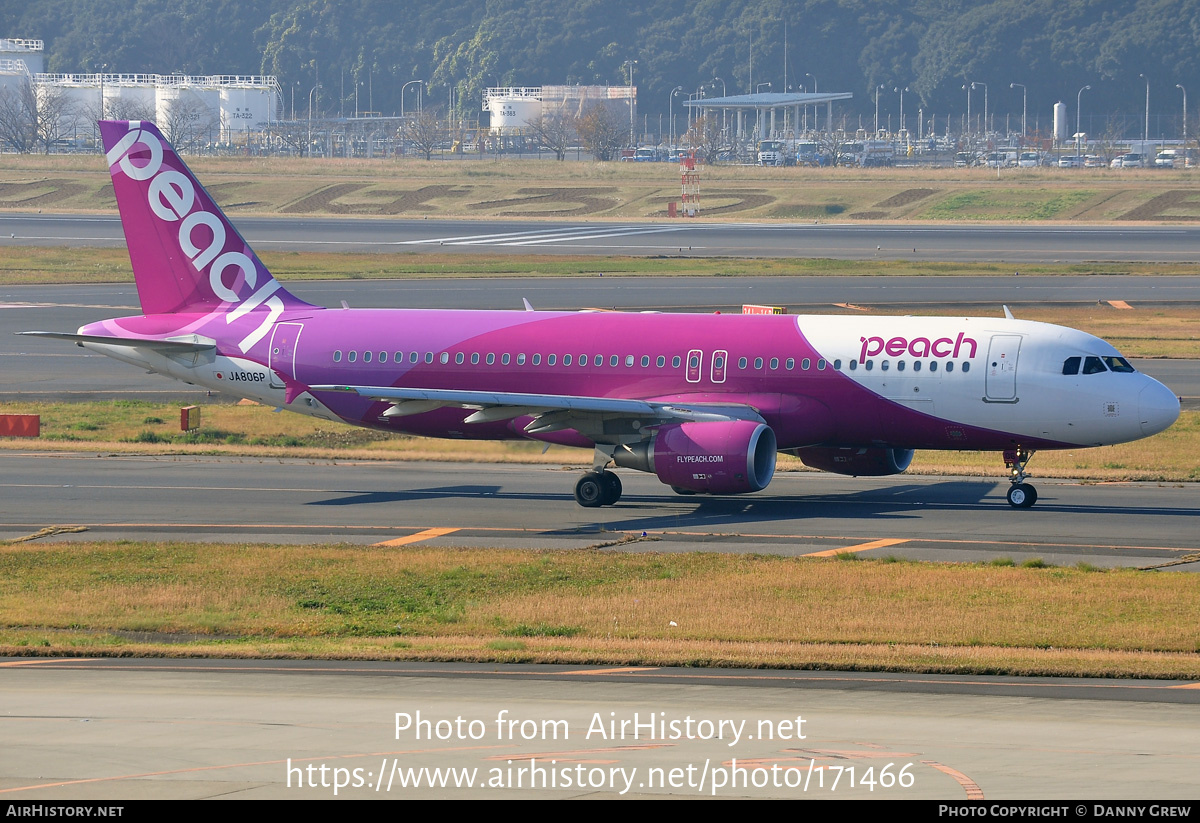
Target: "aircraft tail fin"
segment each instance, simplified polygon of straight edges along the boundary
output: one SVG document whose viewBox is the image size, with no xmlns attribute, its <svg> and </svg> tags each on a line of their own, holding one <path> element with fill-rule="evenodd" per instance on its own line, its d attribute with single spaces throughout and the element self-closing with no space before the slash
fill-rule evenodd
<svg viewBox="0 0 1200 823">
<path fill-rule="evenodd" d="M 101 121 L 99 125 L 143 313 L 154 314 L 227 312 L 238 317 L 263 307 L 276 316 L 285 309 L 310 307 L 289 293 L 276 281 L 153 123 L 142 121 Z"/>
</svg>

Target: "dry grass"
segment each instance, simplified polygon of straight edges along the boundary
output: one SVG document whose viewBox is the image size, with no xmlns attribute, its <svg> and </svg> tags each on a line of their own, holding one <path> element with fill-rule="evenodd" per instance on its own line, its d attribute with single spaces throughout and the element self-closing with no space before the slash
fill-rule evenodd
<svg viewBox="0 0 1200 823">
<path fill-rule="evenodd" d="M 406 548 L 77 543 L 63 546 L 28 544 L 0 549 L 0 653 L 214 654 L 725 665 L 1176 677 L 1200 677 L 1200 577 L 1151 573 L 723 555 Z"/>
<path fill-rule="evenodd" d="M 227 157 L 188 159 L 194 170 L 224 208 L 232 212 L 432 216 L 437 217 L 490 216 L 550 217 L 568 213 L 602 219 L 665 217 L 668 200 L 679 198 L 678 167 L 672 164 L 565 162 L 490 158 L 434 162 L 418 160 L 312 160 Z M 701 168 L 702 213 L 726 218 L 805 220 L 1060 220 L 1098 222 L 1129 219 L 1156 222 L 1190 221 L 1200 217 L 1199 179 L 1184 171 L 1019 169 L 997 173 L 987 169 L 826 169 L 715 166 Z M 7 155 L 0 157 L 0 209 L 113 211 L 111 188 L 101 157 L 39 157 Z M 919 199 L 909 193 L 918 188 L 929 192 Z"/>
</svg>

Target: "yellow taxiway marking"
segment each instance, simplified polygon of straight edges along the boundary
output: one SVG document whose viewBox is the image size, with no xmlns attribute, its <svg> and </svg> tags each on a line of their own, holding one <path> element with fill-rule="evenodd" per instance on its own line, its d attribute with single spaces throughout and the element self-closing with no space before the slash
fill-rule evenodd
<svg viewBox="0 0 1200 823">
<path fill-rule="evenodd" d="M 857 545 L 811 553 L 803 556 L 816 557 L 831 557 L 843 553 L 848 553 L 865 551 L 889 546 L 909 542 L 909 539 L 882 539 Z"/>
<path fill-rule="evenodd" d="M 1120 300 L 1108 300 L 1107 303 L 1114 308 L 1119 309 L 1126 310 L 1130 310 L 1133 308 L 1126 301 Z"/>
<path fill-rule="evenodd" d="M 459 530 L 457 527 L 439 527 L 437 528 L 431 528 L 408 536 L 385 541 L 373 544 L 375 546 L 398 546 L 405 545 L 449 534 Z"/>
<path fill-rule="evenodd" d="M 1176 689 L 1200 689 L 1200 683 L 1190 683 L 1186 684 L 1182 684 L 1178 685 L 1170 686 L 1167 688 Z"/>
</svg>

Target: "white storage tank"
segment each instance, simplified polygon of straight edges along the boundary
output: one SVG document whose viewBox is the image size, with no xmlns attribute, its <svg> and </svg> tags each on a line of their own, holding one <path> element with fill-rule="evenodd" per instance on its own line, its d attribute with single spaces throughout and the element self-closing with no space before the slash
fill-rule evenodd
<svg viewBox="0 0 1200 823">
<path fill-rule="evenodd" d="M 1053 111 L 1053 137 L 1056 142 L 1064 142 L 1068 140 L 1070 135 L 1070 126 L 1068 122 L 1067 110 L 1066 105 L 1060 101 L 1054 104 Z"/>
<path fill-rule="evenodd" d="M 222 142 L 232 142 L 238 134 L 265 131 L 268 125 L 277 121 L 279 97 L 277 88 L 272 85 L 273 78 L 263 77 L 221 77 L 219 86 L 220 138 Z"/>
<path fill-rule="evenodd" d="M 106 119 L 123 120 L 154 120 L 157 115 L 157 75 L 104 75 L 103 82 L 104 110 Z"/>
<path fill-rule="evenodd" d="M 484 107 L 490 114 L 490 134 L 495 135 L 513 135 L 522 133 L 527 129 L 530 122 L 538 120 L 542 113 L 542 102 L 539 88 L 490 88 L 485 92 Z"/>
<path fill-rule="evenodd" d="M 53 94 L 58 96 L 61 112 L 58 129 L 58 139 L 72 139 L 93 134 L 95 121 L 100 117 L 100 92 L 96 76 L 92 75 L 42 75 L 38 83 L 38 90 L 41 95 Z"/>
<path fill-rule="evenodd" d="M 29 75 L 44 73 L 44 44 L 42 40 L 35 40 L 15 38 L 0 38 L 0 60 L 18 60 L 23 62 Z"/>
<path fill-rule="evenodd" d="M 156 100 L 156 123 L 172 141 L 180 143 L 215 140 L 219 126 L 220 95 L 218 87 L 208 85 L 208 77 L 161 76 L 157 89 Z"/>
</svg>

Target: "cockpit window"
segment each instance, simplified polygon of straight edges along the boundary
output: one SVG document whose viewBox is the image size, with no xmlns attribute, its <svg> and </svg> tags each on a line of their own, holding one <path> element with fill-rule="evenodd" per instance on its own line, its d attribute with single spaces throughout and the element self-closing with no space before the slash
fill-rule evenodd
<svg viewBox="0 0 1200 823">
<path fill-rule="evenodd" d="M 1063 375 L 1078 375 L 1082 359 L 1081 357 L 1076 356 L 1067 358 L 1064 362 L 1062 372 Z"/>
<path fill-rule="evenodd" d="M 1111 371 L 1119 373 L 1132 373 L 1136 371 L 1125 358 L 1118 356 L 1106 356 L 1101 358 Z"/>
<path fill-rule="evenodd" d="M 1085 358 L 1082 373 L 1086 375 L 1101 373 L 1107 371 L 1106 367 L 1099 357 L 1093 356 L 1089 356 Z"/>
</svg>

